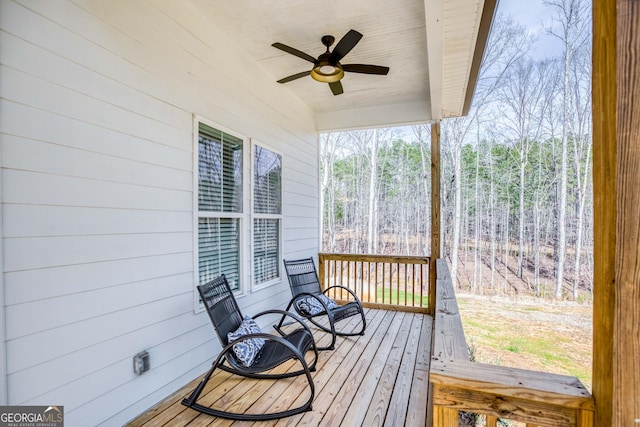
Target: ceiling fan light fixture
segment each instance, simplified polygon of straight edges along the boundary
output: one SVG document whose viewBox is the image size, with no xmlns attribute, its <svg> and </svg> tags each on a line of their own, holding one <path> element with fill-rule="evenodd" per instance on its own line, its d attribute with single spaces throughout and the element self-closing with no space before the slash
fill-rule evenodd
<svg viewBox="0 0 640 427">
<path fill-rule="evenodd" d="M 330 49 L 336 39 L 330 35 L 326 35 L 321 38 L 322 44 L 326 47 L 326 51 L 316 59 L 310 55 L 297 49 L 278 42 L 272 44 L 273 47 L 295 56 L 306 61 L 313 63 L 313 68 L 309 71 L 304 71 L 288 76 L 277 81 L 279 83 L 286 83 L 303 77 L 310 76 L 315 80 L 322 83 L 328 83 L 333 95 L 339 95 L 343 93 L 343 88 L 340 81 L 344 76 L 345 72 L 365 74 L 382 75 L 387 75 L 389 71 L 389 67 L 376 65 L 362 64 L 346 64 L 343 66 L 340 62 L 356 45 L 364 35 L 355 30 L 351 29 L 343 36 L 332 51 Z"/>
<path fill-rule="evenodd" d="M 333 65 L 326 61 L 321 61 L 315 65 L 310 74 L 313 79 L 320 82 L 327 83 L 332 83 L 340 81 L 344 75 L 344 71 L 340 64 Z"/>
</svg>

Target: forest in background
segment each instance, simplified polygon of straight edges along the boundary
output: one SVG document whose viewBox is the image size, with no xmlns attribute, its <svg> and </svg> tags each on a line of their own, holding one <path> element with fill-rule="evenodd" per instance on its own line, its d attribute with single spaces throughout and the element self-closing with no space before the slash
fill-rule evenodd
<svg viewBox="0 0 640 427">
<path fill-rule="evenodd" d="M 590 300 L 593 271 L 593 256 L 591 150 L 591 21 L 589 4 L 583 0 L 548 0 L 545 4 L 552 19 L 545 31 L 559 41 L 560 51 L 542 59 L 529 56 L 537 37 L 510 18 L 498 12 L 484 56 L 471 110 L 466 117 L 443 119 L 441 123 L 441 150 L 442 256 L 449 261 L 454 282 L 460 288 L 474 292 L 508 294 L 525 293 L 562 299 Z M 429 255 L 431 171 L 430 124 L 407 127 L 331 133 L 320 135 L 322 228 L 323 252 Z"/>
</svg>

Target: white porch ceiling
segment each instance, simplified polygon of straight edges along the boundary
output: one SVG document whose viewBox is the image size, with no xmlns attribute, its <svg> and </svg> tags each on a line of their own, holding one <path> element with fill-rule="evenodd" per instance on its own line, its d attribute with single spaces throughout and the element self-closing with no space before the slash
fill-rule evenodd
<svg viewBox="0 0 640 427">
<path fill-rule="evenodd" d="M 324 35 L 333 35 L 337 42 L 350 28 L 358 31 L 365 36 L 340 63 L 360 63 L 387 66 L 391 68 L 387 76 L 346 73 L 342 81 L 344 93 L 334 97 L 327 84 L 305 77 L 280 85 L 282 90 L 290 91 L 314 111 L 317 131 L 398 125 L 425 122 L 445 117 L 462 115 L 469 97 L 467 89 L 475 84 L 474 56 L 482 55 L 486 34 L 478 39 L 485 0 L 327 0 L 312 2 L 305 0 L 191 0 L 213 24 L 222 29 L 259 64 L 258 69 L 269 73 L 275 81 L 287 76 L 311 69 L 313 64 L 270 46 L 275 42 L 283 43 L 316 57 L 325 51 L 320 39 Z M 489 20 L 495 8 L 495 0 L 486 0 Z M 479 54 L 476 45 L 479 39 L 481 47 Z"/>
</svg>

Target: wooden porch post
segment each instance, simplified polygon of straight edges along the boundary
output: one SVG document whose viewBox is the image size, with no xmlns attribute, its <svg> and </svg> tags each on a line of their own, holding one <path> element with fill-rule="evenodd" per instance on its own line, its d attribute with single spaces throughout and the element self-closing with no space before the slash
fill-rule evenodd
<svg viewBox="0 0 640 427">
<path fill-rule="evenodd" d="M 640 105 L 640 34 L 640 3 L 636 0 L 593 0 L 593 133 L 594 227 L 594 297 L 593 392 L 596 402 L 596 426 L 640 426 L 636 421 L 640 419 L 640 285 Z"/>
<path fill-rule="evenodd" d="M 433 316 L 435 312 L 436 288 L 436 260 L 441 257 L 440 248 L 441 241 L 440 188 L 441 169 L 440 152 L 440 122 L 438 121 L 431 125 L 431 240 L 430 245 L 431 249 L 429 271 L 429 314 Z"/>
</svg>

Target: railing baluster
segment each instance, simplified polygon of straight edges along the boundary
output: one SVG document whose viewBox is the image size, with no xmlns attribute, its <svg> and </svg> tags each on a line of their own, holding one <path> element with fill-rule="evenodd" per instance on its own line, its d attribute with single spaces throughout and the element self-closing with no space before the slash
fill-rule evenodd
<svg viewBox="0 0 640 427">
<path fill-rule="evenodd" d="M 366 288 L 367 301 L 369 301 L 370 289 L 371 289 L 370 284 L 370 274 L 371 264 L 370 262 L 366 262 L 366 269 L 363 273 L 363 278 L 366 270 L 366 282 L 367 290 Z M 363 289 L 362 291 L 364 296 L 364 277 L 363 279 Z M 363 271 L 364 269 L 364 265 L 365 263 L 363 261 Z"/>
<path fill-rule="evenodd" d="M 400 262 L 396 263 L 397 274 L 396 279 L 396 304 L 400 304 Z"/>
<path fill-rule="evenodd" d="M 356 288 L 355 291 L 357 291 L 357 289 L 355 281 L 356 280 L 352 281 L 352 276 L 353 278 L 351 271 L 352 261 L 347 261 L 347 269 L 348 283 L 348 287 L 351 289 Z M 341 289 L 341 298 L 343 298 L 343 292 Z"/>
<path fill-rule="evenodd" d="M 335 263 L 334 280 L 334 286 L 337 285 L 342 285 L 343 281 L 342 272 L 342 261 L 338 261 L 337 259 Z M 334 298 L 336 298 L 336 293 L 335 288 L 332 293 Z"/>
<path fill-rule="evenodd" d="M 411 264 L 413 265 L 410 265 L 411 269 L 411 283 L 410 287 L 411 291 L 411 305 L 412 307 L 416 305 L 416 297 L 415 286 L 416 280 L 415 275 L 416 273 L 415 264 Z"/>
<path fill-rule="evenodd" d="M 365 264 L 365 262 L 360 262 L 360 295 L 359 297 L 362 301 L 364 293 L 365 274 L 364 270 Z"/>
<path fill-rule="evenodd" d="M 428 309 L 428 304 L 423 304 L 424 292 L 424 268 L 429 266 L 429 257 L 341 254 L 322 253 L 319 260 L 324 264 L 318 274 L 322 274 L 321 282 L 328 286 L 342 285 L 351 289 L 363 303 L 368 303 L 376 306 L 389 305 L 400 307 L 406 307 L 422 311 Z M 340 300 L 349 299 L 350 295 L 344 291 L 334 289 L 330 296 Z"/>
<path fill-rule="evenodd" d="M 334 260 L 330 260 L 328 261 L 329 267 L 328 276 L 328 281 L 327 285 L 330 286 L 335 286 L 336 282 L 336 261 Z"/>
<path fill-rule="evenodd" d="M 374 269 L 373 274 L 373 278 L 374 290 L 373 292 L 374 298 L 373 302 L 375 303 L 379 302 L 377 301 L 378 287 L 378 262 L 375 262 L 373 266 Z"/>
<path fill-rule="evenodd" d="M 493 416 L 487 415 L 486 418 L 486 427 L 497 427 L 498 418 Z"/>
<path fill-rule="evenodd" d="M 388 264 L 384 263 L 382 265 L 382 304 L 386 303 L 385 302 L 385 292 L 384 281 L 386 265 Z"/>
<path fill-rule="evenodd" d="M 419 282 L 420 292 L 420 305 L 421 307 L 423 303 L 423 299 L 424 279 L 424 266 L 421 266 L 419 270 L 419 274 L 420 278 Z"/>
<path fill-rule="evenodd" d="M 407 306 L 408 289 L 407 284 L 408 286 L 408 264 L 404 263 L 406 264 L 403 264 L 404 276 L 404 305 Z"/>
</svg>

